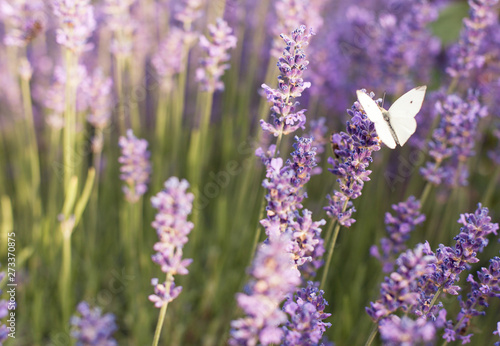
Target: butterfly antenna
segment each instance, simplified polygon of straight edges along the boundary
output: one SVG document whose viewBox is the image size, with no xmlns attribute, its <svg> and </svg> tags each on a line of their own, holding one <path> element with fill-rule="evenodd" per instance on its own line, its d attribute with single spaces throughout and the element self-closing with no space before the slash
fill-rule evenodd
<svg viewBox="0 0 500 346">
<path fill-rule="evenodd" d="M 382 103 L 382 108 L 383 106 L 385 101 L 386 91 L 384 91 L 384 93 Z"/>
</svg>

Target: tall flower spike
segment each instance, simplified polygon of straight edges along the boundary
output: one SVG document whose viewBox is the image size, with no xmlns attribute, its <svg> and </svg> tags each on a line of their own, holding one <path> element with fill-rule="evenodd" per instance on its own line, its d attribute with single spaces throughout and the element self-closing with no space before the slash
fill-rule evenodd
<svg viewBox="0 0 500 346">
<path fill-rule="evenodd" d="M 197 19 L 203 15 L 201 9 L 204 4 L 204 0 L 184 0 L 181 8 L 175 15 L 175 19 L 182 23 L 184 30 L 188 31 L 192 28 L 192 23 Z"/>
<path fill-rule="evenodd" d="M 465 335 L 468 331 L 468 327 L 471 319 L 475 316 L 484 315 L 486 314 L 485 310 L 478 310 L 482 306 L 486 309 L 489 305 L 487 299 L 493 297 L 500 298 L 500 257 L 496 256 L 490 260 L 490 264 L 488 268 L 482 268 L 477 273 L 479 281 L 475 280 L 472 274 L 469 274 L 467 280 L 471 285 L 470 291 L 467 295 L 467 299 L 463 300 L 461 296 L 458 296 L 461 309 L 456 319 L 458 321 L 456 325 L 451 320 L 447 321 L 446 332 L 447 339 L 451 340 L 455 340 L 457 336 L 464 342 L 470 340 L 472 333 Z M 460 329 L 460 333 L 456 332 Z"/>
<path fill-rule="evenodd" d="M 321 159 L 320 154 L 324 153 L 326 144 L 329 142 L 327 134 L 328 128 L 325 124 L 326 122 L 326 117 L 322 117 L 316 120 L 312 120 L 310 123 L 310 130 L 309 135 L 312 139 L 311 146 L 316 148 L 316 162 L 319 163 Z M 311 173 L 312 175 L 321 174 L 322 170 L 322 167 L 315 167 Z"/>
<path fill-rule="evenodd" d="M 94 16 L 93 6 L 91 5 L 90 0 L 53 0 L 54 15 L 59 18 L 60 26 L 57 30 L 56 35 L 56 41 L 61 45 L 66 47 L 78 55 L 85 51 L 93 48 L 93 45 L 87 42 L 96 27 L 96 23 Z"/>
<path fill-rule="evenodd" d="M 233 34 L 233 31 L 223 19 L 218 17 L 216 25 L 208 25 L 210 40 L 204 36 L 200 36 L 200 46 L 206 52 L 206 57 L 201 59 L 201 66 L 196 71 L 196 79 L 200 84 L 202 90 L 212 92 L 224 89 L 224 83 L 220 80 L 225 70 L 229 69 L 230 65 L 226 63 L 231 59 L 228 50 L 236 47 L 237 39 Z"/>
<path fill-rule="evenodd" d="M 327 328 L 331 327 L 331 323 L 326 323 L 322 321 L 332 315 L 324 312 L 325 309 L 328 304 L 323 296 L 324 292 L 318 289 L 316 284 L 312 282 L 308 282 L 307 287 L 298 289 L 293 298 L 289 296 L 282 309 L 290 315 L 290 321 L 283 327 L 285 334 L 283 345 L 316 345 L 320 344 L 321 339 Z"/>
<path fill-rule="evenodd" d="M 425 254 L 425 244 L 417 244 L 414 250 L 408 250 L 400 255 L 396 261 L 396 271 L 392 272 L 384 281 L 381 285 L 380 293 L 380 297 L 375 303 L 371 302 L 369 307 L 365 310 L 374 322 L 378 322 L 393 313 L 399 310 L 408 312 L 410 307 L 417 304 L 420 293 L 418 282 L 425 275 L 431 274 L 433 268 L 429 265 L 436 261 L 434 256 Z"/>
<path fill-rule="evenodd" d="M 9 331 L 10 331 L 5 324 L 1 323 L 0 324 L 0 346 L 6 339 L 7 341 Z M 8 302 L 5 300 L 0 300 L 0 321 L 8 315 Z M 5 276 L 5 271 L 1 271 L 0 274 L 0 281 L 1 283 Z M 2 290 L 0 290 L 0 295 L 2 294 Z"/>
<path fill-rule="evenodd" d="M 300 97 L 303 91 L 311 86 L 311 82 L 304 82 L 302 78 L 303 72 L 309 63 L 306 59 L 305 48 L 309 43 L 310 38 L 314 34 L 312 30 L 307 31 L 306 27 L 303 25 L 292 32 L 291 37 L 281 34 L 281 38 L 283 39 L 287 46 L 280 57 L 277 65 L 281 73 L 278 77 L 278 89 L 273 89 L 265 84 L 261 84 L 264 90 L 268 101 L 272 102 L 271 113 L 272 123 L 260 120 L 261 128 L 277 137 L 281 134 L 288 134 L 294 132 L 299 128 L 303 128 L 306 121 L 305 110 L 296 111 L 300 102 L 294 101 L 295 98 Z"/>
<path fill-rule="evenodd" d="M 296 141 L 293 146 L 295 151 L 290 154 L 292 158 L 287 160 L 284 165 L 282 158 L 268 158 L 259 147 L 258 152 L 266 166 L 266 178 L 262 184 L 268 191 L 265 197 L 268 203 L 266 208 L 267 214 L 267 219 L 262 220 L 261 224 L 268 229 L 270 220 L 278 220 L 282 231 L 293 224 L 295 217 L 295 211 L 299 210 L 303 207 L 301 203 L 303 199 L 307 196 L 302 187 L 309 181 L 312 169 L 316 166 L 315 157 L 315 148 L 311 147 L 311 138 L 295 137 Z"/>
<path fill-rule="evenodd" d="M 152 58 L 151 62 L 161 79 L 161 86 L 165 91 L 170 91 L 174 85 L 172 80 L 175 75 L 181 72 L 181 69 L 186 58 L 186 52 L 183 47 L 185 39 L 186 33 L 181 29 L 174 27 L 169 32 L 163 41 L 160 43 L 158 51 Z M 172 52 L 176 52 L 176 54 L 172 54 Z"/>
<path fill-rule="evenodd" d="M 111 52 L 116 55 L 128 56 L 132 53 L 133 43 L 133 37 L 138 25 L 131 15 L 131 8 L 135 1 L 136 0 L 105 0 L 103 10 L 106 15 L 106 20 L 109 28 L 113 34 L 113 38 L 111 42 Z"/>
<path fill-rule="evenodd" d="M 500 322 L 497 323 L 497 327 L 496 331 L 493 332 L 493 334 L 498 336 L 500 339 Z M 495 342 L 494 346 L 500 346 L 500 340 L 497 342 Z"/>
<path fill-rule="evenodd" d="M 179 286 L 175 286 L 174 275 L 186 275 L 188 272 L 187 268 L 191 263 L 193 259 L 182 259 L 183 247 L 187 243 L 189 234 L 194 227 L 193 223 L 189 222 L 187 219 L 192 210 L 192 204 L 194 199 L 194 195 L 186 191 L 190 184 L 185 180 L 180 180 L 176 177 L 171 177 L 164 183 L 164 189 L 151 199 L 152 206 L 158 210 L 152 225 L 156 230 L 159 241 L 154 245 L 153 249 L 158 252 L 152 256 L 152 261 L 161 266 L 161 270 L 167 275 L 166 281 L 161 283 L 157 278 L 152 279 L 151 283 L 155 288 L 155 294 L 149 296 L 150 301 L 155 302 L 155 307 L 160 308 L 177 297 L 183 288 Z"/>
<path fill-rule="evenodd" d="M 434 184 L 438 185 L 443 183 L 450 187 L 466 185 L 468 180 L 468 169 L 465 163 L 468 158 L 474 155 L 474 147 L 476 140 L 478 123 L 480 119 L 487 115 L 486 108 L 481 106 L 475 94 L 470 91 L 467 100 L 463 100 L 459 97 L 455 95 L 448 95 L 443 102 L 437 102 L 435 106 L 435 110 L 440 119 L 438 127 L 433 131 L 432 138 L 429 142 L 429 153 L 433 160 L 428 162 L 419 170 L 425 179 Z"/>
<path fill-rule="evenodd" d="M 112 338 L 112 335 L 117 329 L 114 315 L 109 313 L 102 316 L 100 308 L 91 308 L 87 302 L 84 301 L 78 304 L 77 309 L 78 312 L 81 316 L 76 315 L 72 317 L 70 322 L 72 326 L 71 336 L 76 340 L 76 345 L 79 346 L 93 345 L 112 346 L 118 345 L 116 341 Z"/>
<path fill-rule="evenodd" d="M 346 227 L 350 227 L 355 221 L 351 216 L 355 210 L 352 206 L 351 200 L 360 197 L 364 182 L 369 180 L 370 170 L 368 170 L 369 164 L 373 161 L 372 156 L 372 152 L 380 150 L 379 140 L 375 131 L 374 125 L 360 109 L 360 105 L 357 101 L 348 112 L 351 118 L 346 125 L 346 132 L 342 132 L 333 134 L 331 140 L 334 151 L 335 158 L 329 157 L 328 163 L 334 166 L 328 170 L 338 176 L 337 182 L 340 184 L 340 191 L 334 190 L 333 196 L 328 194 L 329 206 L 325 207 L 328 216 L 338 220 L 340 224 Z"/>
<path fill-rule="evenodd" d="M 393 346 L 399 345 L 403 346 L 407 346 L 419 344 L 424 344 L 434 341 L 436 329 L 433 323 L 421 318 L 416 320 L 413 320 L 406 316 L 400 317 L 393 315 L 388 318 L 380 322 L 379 330 L 380 332 L 381 338 L 384 342 L 384 345 Z"/>
<path fill-rule="evenodd" d="M 467 213 L 461 215 L 458 221 L 462 226 L 459 233 L 454 239 L 456 242 L 453 248 L 441 244 L 434 254 L 427 244 L 426 251 L 426 255 L 436 256 L 436 261 L 433 265 L 433 272 L 424 276 L 420 284 L 421 297 L 415 310 L 418 316 L 432 315 L 436 312 L 429 310 L 430 303 L 438 289 L 442 288 L 444 293 L 458 295 L 461 288 L 456 284 L 460 279 L 459 275 L 464 271 L 470 269 L 470 265 L 479 261 L 476 256 L 481 252 L 488 243 L 487 236 L 492 233 L 496 235 L 499 228 L 498 223 L 491 223 L 491 217 L 488 216 L 488 209 L 482 207 L 480 203 L 475 212 L 471 214 Z"/>
<path fill-rule="evenodd" d="M 0 1 L 0 16 L 4 23 L 7 30 L 3 39 L 4 44 L 8 46 L 13 46 L 24 47 L 27 45 L 45 30 L 46 20 L 43 1 L 38 0 L 20 0 L 16 1 Z"/>
<path fill-rule="evenodd" d="M 229 345 L 253 345 L 260 344 L 265 345 L 281 343 L 284 332 L 280 326 L 287 321 L 287 316 L 280 308 L 280 304 L 288 294 L 292 294 L 300 283 L 300 276 L 294 265 L 291 254 L 286 251 L 290 244 L 290 239 L 287 234 L 277 234 L 269 238 L 269 243 L 260 245 L 258 249 L 249 272 L 251 278 L 246 288 L 246 293 L 237 293 L 237 303 L 247 317 L 231 321 L 231 327 Z"/>
<path fill-rule="evenodd" d="M 446 71 L 451 77 L 468 77 L 471 71 L 482 67 L 486 59 L 486 57 L 480 53 L 480 46 L 487 33 L 487 27 L 495 22 L 495 12 L 493 8 L 498 2 L 498 0 L 469 0 L 468 3 L 470 8 L 469 13 L 469 17 L 463 19 L 463 26 L 458 44 L 452 47 L 451 51 L 452 61 L 451 67 L 447 68 Z"/>
<path fill-rule="evenodd" d="M 323 20 L 321 14 L 321 9 L 324 5 L 326 1 L 293 0 L 278 0 L 274 2 L 274 6 L 276 15 L 276 22 L 270 27 L 271 35 L 272 37 L 276 37 L 285 32 L 289 32 L 300 26 L 301 24 L 305 24 L 308 27 L 314 28 L 317 32 L 323 24 Z M 271 51 L 271 55 L 276 58 L 279 59 L 282 49 L 279 40 L 273 40 L 273 45 Z"/>
<path fill-rule="evenodd" d="M 132 203 L 137 202 L 142 195 L 147 191 L 147 185 L 151 172 L 150 153 L 147 149 L 148 145 L 147 141 L 143 139 L 137 139 L 134 135 L 130 128 L 127 132 L 127 137 L 121 136 L 119 139 L 119 144 L 122 154 L 117 161 L 123 165 L 119 168 L 121 173 L 120 178 L 128 184 L 123 187 L 126 200 Z"/>
<path fill-rule="evenodd" d="M 89 108 L 89 112 L 87 119 L 90 124 L 96 128 L 103 129 L 107 127 L 109 123 L 111 115 L 111 93 L 112 81 L 110 77 L 106 78 L 100 69 L 96 69 L 91 77 L 86 78 L 82 83 L 81 88 L 86 97 Z"/>
<path fill-rule="evenodd" d="M 386 230 L 388 234 L 388 238 L 382 238 L 380 242 L 381 246 L 382 254 L 380 254 L 377 246 L 373 245 L 370 250 L 370 253 L 380 261 L 383 263 L 383 271 L 387 273 L 393 270 L 395 257 L 405 250 L 406 248 L 405 242 L 409 240 L 410 234 L 415 228 L 418 225 L 425 221 L 425 215 L 420 213 L 421 203 L 414 196 L 410 196 L 406 202 L 402 202 L 392 207 L 395 212 L 394 216 L 389 213 L 386 213 L 385 218 Z"/>
</svg>

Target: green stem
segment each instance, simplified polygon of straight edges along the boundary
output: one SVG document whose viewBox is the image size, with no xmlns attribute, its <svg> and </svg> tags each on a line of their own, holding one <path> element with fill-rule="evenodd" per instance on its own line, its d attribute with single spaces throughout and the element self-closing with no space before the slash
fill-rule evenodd
<svg viewBox="0 0 500 346">
<path fill-rule="evenodd" d="M 65 122 L 63 136 L 63 152 L 64 157 L 63 162 L 64 188 L 68 190 L 69 183 L 71 178 L 74 174 L 74 168 L 73 155 L 76 149 L 75 142 L 76 112 L 75 93 L 76 93 L 75 86 L 74 74 L 76 67 L 76 57 L 72 51 L 67 48 L 65 53 L 66 67 L 65 103 Z"/>
<path fill-rule="evenodd" d="M 257 229 L 255 230 L 255 234 L 251 252 L 251 258 L 250 256 L 249 267 L 252 264 L 260 237 L 262 227 L 259 222 Z M 264 216 L 265 204 L 265 199 L 262 199 L 263 203 L 261 203 L 261 205 L 259 213 L 259 220 L 262 220 Z"/>
<path fill-rule="evenodd" d="M 500 165 L 498 166 L 497 166 L 489 182 L 486 190 L 483 196 L 482 200 L 485 206 L 489 206 L 491 202 L 492 197 L 496 189 L 498 178 L 499 180 L 500 172 Z"/>
<path fill-rule="evenodd" d="M 422 208 L 432 188 L 433 184 L 429 182 L 427 182 L 425 186 L 421 196 L 420 198 L 421 208 Z"/>
<path fill-rule="evenodd" d="M 440 286 L 438 290 L 435 294 L 430 304 L 429 309 L 430 310 L 435 304 L 437 300 L 443 291 L 444 289 L 444 284 L 441 286 Z"/>
<path fill-rule="evenodd" d="M 157 324 L 155 331 L 154 337 L 153 341 L 152 346 L 157 346 L 159 341 L 166 314 L 168 303 L 166 303 L 161 307 Z M 166 292 L 169 292 L 170 290 L 171 283 L 173 280 L 172 274 L 168 273 L 170 274 L 167 274 L 166 287 Z"/>
<path fill-rule="evenodd" d="M 335 227 L 333 233 L 332 239 L 329 247 L 327 257 L 323 271 L 320 288 L 324 290 L 329 270 L 330 265 L 334 250 L 337 238 L 339 233 L 340 228 L 340 224 L 337 220 L 331 219 L 329 228 L 330 227 L 335 223 Z M 343 211 L 344 213 L 345 209 L 345 207 Z"/>
<path fill-rule="evenodd" d="M 63 237 L 62 267 L 60 279 L 59 286 L 61 298 L 62 321 L 65 325 L 69 318 L 70 312 L 72 308 L 72 304 L 70 300 L 70 293 L 72 284 L 71 275 L 71 237 L 73 230 L 73 225 L 71 219 L 65 219 L 61 224 L 61 229 Z"/>
<path fill-rule="evenodd" d="M 118 97 L 118 116 L 119 134 L 123 136 L 127 128 L 125 114 L 125 108 L 124 101 L 125 103 L 123 92 L 123 76 L 124 62 L 122 56 L 116 55 L 116 62 L 114 71 L 115 73 L 115 78 Z"/>
<path fill-rule="evenodd" d="M 370 346 L 374 340 L 378 332 L 378 325 L 379 324 L 375 323 L 374 324 L 371 331 L 369 336 L 365 344 L 365 346 Z"/>
<path fill-rule="evenodd" d="M 447 94 L 452 94 L 455 90 L 458 84 L 459 79 L 458 77 L 454 77 L 450 83 L 450 84 L 447 90 Z"/>
<path fill-rule="evenodd" d="M 39 242 L 41 238 L 41 229 L 40 225 L 42 212 L 40 184 L 40 164 L 39 159 L 37 137 L 33 117 L 29 80 L 21 78 L 21 84 L 23 107 L 25 114 L 25 118 L 27 122 L 28 140 L 28 144 L 30 149 L 31 173 L 31 179 L 32 185 L 30 189 L 32 199 L 33 233 L 35 242 Z"/>
</svg>

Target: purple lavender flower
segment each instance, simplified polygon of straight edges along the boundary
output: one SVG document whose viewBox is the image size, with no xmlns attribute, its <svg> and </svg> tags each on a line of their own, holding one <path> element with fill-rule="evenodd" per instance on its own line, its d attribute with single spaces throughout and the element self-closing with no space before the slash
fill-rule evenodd
<svg viewBox="0 0 500 346">
<path fill-rule="evenodd" d="M 87 43 L 87 41 L 92 34 L 96 26 L 93 8 L 89 0 L 53 0 L 54 15 L 59 18 L 60 26 L 57 30 L 56 35 L 56 39 L 59 44 L 66 47 L 77 54 L 79 54 L 93 48 L 92 44 Z"/>
<path fill-rule="evenodd" d="M 87 118 L 88 122 L 94 127 L 102 130 L 108 126 L 111 115 L 111 93 L 112 81 L 110 77 L 106 78 L 100 69 L 96 69 L 91 77 L 86 78 L 82 83 L 81 88 L 86 97 L 89 108 L 89 112 Z"/>
<path fill-rule="evenodd" d="M 246 288 L 246 293 L 237 294 L 238 304 L 247 316 L 233 321 L 232 320 L 229 345 L 256 345 L 259 341 L 261 345 L 278 344 L 282 341 L 284 333 L 280 325 L 284 324 L 287 320 L 286 314 L 280 308 L 280 304 L 288 294 L 292 294 L 300 283 L 300 275 L 294 265 L 291 254 L 287 250 L 290 246 L 291 241 L 288 234 L 277 234 L 269 238 L 268 244 L 262 244 L 258 249 L 249 272 L 251 279 Z"/>
<path fill-rule="evenodd" d="M 150 153 L 147 149 L 148 145 L 147 141 L 143 139 L 138 139 L 134 136 L 133 132 L 130 128 L 127 132 L 127 137 L 121 136 L 119 139 L 119 144 L 122 154 L 117 161 L 123 165 L 119 168 L 121 173 L 120 178 L 128 184 L 122 188 L 125 194 L 125 198 L 131 203 L 137 202 L 142 195 L 147 191 L 147 185 L 151 171 L 151 165 L 149 161 Z"/>
<path fill-rule="evenodd" d="M 488 215 L 488 208 L 482 208 L 479 204 L 477 210 L 472 214 L 466 213 L 461 215 L 458 221 L 462 226 L 460 232 L 454 239 L 456 242 L 454 248 L 448 247 L 441 244 L 434 254 L 431 250 L 427 243 L 425 251 L 427 255 L 436 257 L 436 261 L 432 266 L 433 272 L 424 276 L 420 284 L 420 290 L 421 294 L 418 305 L 415 310 L 418 316 L 433 315 L 435 311 L 431 310 L 430 303 L 434 297 L 439 288 L 442 288 L 443 292 L 457 296 L 461 288 L 456 284 L 459 280 L 459 275 L 464 271 L 470 269 L 470 265 L 479 261 L 477 254 L 483 251 L 484 247 L 488 244 L 487 236 L 492 233 L 496 235 L 499 228 L 498 223 L 491 223 L 491 219 Z"/>
<path fill-rule="evenodd" d="M 455 78 L 464 77 L 468 77 L 471 71 L 482 67 L 485 62 L 486 58 L 480 51 L 481 44 L 487 32 L 486 28 L 496 21 L 495 11 L 492 9 L 498 2 L 498 0 L 469 0 L 468 2 L 470 9 L 468 18 L 463 18 L 463 27 L 458 44 L 452 47 L 450 53 L 452 60 L 451 66 L 445 70 L 449 75 Z"/>
<path fill-rule="evenodd" d="M 291 224 L 295 216 L 294 212 L 302 208 L 301 202 L 307 196 L 302 187 L 310 180 L 310 173 L 316 165 L 315 158 L 315 148 L 311 147 L 312 140 L 309 138 L 299 137 L 295 137 L 296 141 L 293 146 L 295 151 L 290 154 L 292 158 L 287 160 L 284 165 L 282 158 L 271 158 L 263 152 L 261 148 L 257 149 L 257 154 L 260 155 L 266 166 L 267 173 L 262 185 L 269 191 L 265 197 L 268 202 L 266 210 L 268 219 L 278 219 L 282 225 L 282 231 Z M 262 220 L 263 224 L 266 228 L 266 220 Z"/>
<path fill-rule="evenodd" d="M 313 138 L 299 137 L 295 136 L 295 143 L 292 145 L 295 151 L 291 153 L 292 160 L 287 160 L 287 165 L 293 169 L 295 175 L 292 179 L 292 185 L 297 187 L 301 187 L 305 185 L 310 179 L 312 171 L 317 164 L 316 161 L 316 148 L 312 144 Z"/>
<path fill-rule="evenodd" d="M 374 125 L 360 109 L 360 105 L 357 101 L 348 112 L 351 117 L 350 121 L 347 121 L 346 132 L 342 132 L 333 134 L 331 139 L 334 150 L 335 158 L 329 157 L 328 162 L 333 166 L 329 171 L 338 176 L 337 182 L 340 184 L 340 191 L 334 191 L 333 196 L 327 196 L 330 202 L 328 207 L 323 208 L 326 210 L 329 217 L 336 219 L 345 227 L 349 227 L 355 220 L 351 218 L 352 213 L 355 211 L 350 200 L 355 199 L 359 197 L 365 181 L 368 181 L 371 171 L 367 169 L 372 160 L 372 152 L 380 150 L 380 142 L 375 131 Z"/>
<path fill-rule="evenodd" d="M 287 165 L 283 165 L 283 160 L 280 158 L 275 158 L 270 160 L 267 170 L 266 177 L 262 184 L 269 192 L 265 197 L 268 202 L 268 206 L 266 208 L 268 219 L 274 219 L 279 220 L 281 224 L 287 227 L 289 219 L 293 218 L 293 213 L 294 211 L 302 208 L 302 201 L 304 196 L 297 194 L 297 188 L 291 184 L 295 176 L 295 172 Z"/>
<path fill-rule="evenodd" d="M 466 280 L 472 285 L 465 301 L 458 295 L 461 309 L 456 319 L 458 321 L 455 325 L 450 319 L 446 324 L 446 332 L 444 338 L 450 341 L 455 340 L 457 336 L 462 340 L 462 344 L 469 342 L 472 334 L 463 335 L 467 332 L 470 321 L 473 317 L 486 314 L 485 310 L 477 310 L 481 306 L 488 308 L 488 298 L 493 297 L 500 298 L 500 257 L 495 257 L 490 260 L 490 264 L 488 268 L 482 268 L 477 272 L 478 276 L 479 282 L 475 280 L 471 273 Z"/>
<path fill-rule="evenodd" d="M 297 211 L 296 216 L 296 220 L 291 223 L 291 230 L 293 245 L 291 252 L 292 253 L 296 264 L 302 273 L 306 273 L 310 276 L 315 276 L 318 269 L 322 266 L 323 262 L 322 257 L 325 251 L 324 246 L 324 241 L 321 237 L 321 233 L 322 231 L 320 227 L 326 224 L 326 220 L 322 220 L 314 222 L 312 220 L 312 212 L 306 209 L 304 209 L 302 217 Z"/>
<path fill-rule="evenodd" d="M 0 1 L 0 16 L 5 24 L 6 31 L 3 39 L 4 45 L 11 46 L 26 47 L 29 43 L 45 30 L 46 20 L 43 2 L 38 0 L 18 0 L 14 1 Z"/>
<path fill-rule="evenodd" d="M 81 88 L 82 82 L 88 79 L 87 71 L 84 65 L 79 65 L 68 78 L 66 71 L 62 66 L 57 66 L 54 68 L 53 81 L 50 87 L 41 91 L 43 105 L 49 110 L 48 115 L 50 123 L 54 123 L 54 120 L 61 119 L 58 122 L 63 124 L 64 120 L 62 117 L 65 110 L 65 91 L 66 83 L 70 83 L 79 88 L 78 93 L 85 93 Z M 85 97 L 77 97 L 76 108 L 78 112 L 85 111 L 88 105 L 87 98 Z"/>
<path fill-rule="evenodd" d="M 270 35 L 273 37 L 277 37 L 286 32 L 287 33 L 304 24 L 308 27 L 313 28 L 317 32 L 323 24 L 323 19 L 321 15 L 321 11 L 325 1 L 292 0 L 279 0 L 274 2 L 275 13 L 277 18 L 273 24 L 269 26 L 270 30 Z M 271 51 L 271 55 L 279 60 L 282 49 L 279 40 L 275 39 Z"/>
<path fill-rule="evenodd" d="M 290 319 L 283 328 L 285 335 L 283 345 L 315 345 L 319 344 L 323 335 L 327 328 L 331 327 L 331 323 L 326 323 L 322 321 L 331 316 L 331 314 L 323 312 L 328 304 L 323 295 L 323 290 L 319 290 L 316 283 L 309 281 L 306 288 L 299 288 L 293 297 L 289 296 L 284 304 L 283 310 L 290 315 Z"/>
<path fill-rule="evenodd" d="M 392 207 L 396 214 L 394 216 L 389 213 L 386 213 L 385 218 L 386 229 L 388 234 L 388 238 L 382 238 L 380 242 L 381 244 L 382 255 L 380 255 L 378 248 L 374 244 L 369 252 L 383 264 L 383 271 L 387 273 L 393 271 L 394 265 L 394 257 L 406 249 L 405 243 L 410 238 L 410 234 L 415 228 L 418 225 L 425 221 L 425 215 L 421 214 L 420 210 L 421 206 L 420 201 L 413 196 L 410 196 L 406 202 L 402 202 Z"/>
<path fill-rule="evenodd" d="M 131 7 L 135 1 L 133 0 L 105 0 L 103 11 L 107 16 L 106 20 L 109 28 L 113 34 L 113 38 L 111 42 L 111 52 L 116 55 L 125 56 L 130 56 L 134 44 L 133 37 L 138 25 L 131 15 Z"/>
<path fill-rule="evenodd" d="M 161 79 L 161 86 L 166 91 L 170 91 L 173 86 L 173 76 L 181 72 L 187 53 L 183 46 L 184 45 L 186 33 L 180 29 L 175 27 L 170 30 L 165 39 L 163 39 L 159 46 L 158 52 L 153 56 L 151 62 Z M 176 54 L 172 54 L 172 52 L 176 52 Z"/>
<path fill-rule="evenodd" d="M 6 339 L 7 341 L 9 331 L 10 331 L 5 324 L 1 323 L 0 324 L 0 346 Z M 0 300 L 0 320 L 4 318 L 8 315 L 8 304 L 6 300 Z M 0 281 L 1 283 L 5 276 L 5 271 L 1 271 L 0 274 Z M 0 295 L 2 294 L 2 290 L 0 290 Z"/>
<path fill-rule="evenodd" d="M 477 99 L 477 96 L 470 91 L 467 100 L 463 100 L 459 97 L 455 95 L 449 95 L 444 102 L 437 102 L 435 108 L 440 118 L 440 123 L 433 133 L 432 139 L 429 143 L 429 153 L 433 160 L 432 162 L 427 162 L 425 166 L 420 171 L 424 178 L 430 182 L 437 185 L 444 183 L 450 187 L 457 186 L 463 186 L 467 184 L 468 174 L 468 170 L 465 163 L 468 158 L 474 155 L 474 147 L 477 134 L 477 128 L 480 118 L 486 116 L 486 108 L 481 106 Z"/>
<path fill-rule="evenodd" d="M 329 128 L 325 125 L 326 121 L 326 117 L 322 117 L 316 120 L 312 120 L 310 124 L 310 129 L 309 136 L 312 140 L 311 146 L 316 148 L 316 162 L 319 163 L 321 158 L 318 155 L 323 153 L 325 150 L 325 146 L 329 141 L 327 137 L 325 136 Z M 322 173 L 322 167 L 316 167 L 311 171 L 311 175 L 316 175 Z"/>
<path fill-rule="evenodd" d="M 421 318 L 416 320 L 413 320 L 406 316 L 401 318 L 392 314 L 390 317 L 383 320 L 380 323 L 379 329 L 381 337 L 385 345 L 396 346 L 394 345 L 403 346 L 409 346 L 422 343 L 431 344 L 435 336 L 435 327 L 433 323 Z"/>
<path fill-rule="evenodd" d="M 425 246 L 418 243 L 414 250 L 408 250 L 400 255 L 396 261 L 396 271 L 391 273 L 384 281 L 381 285 L 380 293 L 380 297 L 375 303 L 371 302 L 369 309 L 367 306 L 366 311 L 374 322 L 378 322 L 398 310 L 407 312 L 411 306 L 416 305 L 420 296 L 418 282 L 423 276 L 431 274 L 433 268 L 429 265 L 436 261 L 435 256 L 425 254 Z"/>
<path fill-rule="evenodd" d="M 218 17 L 216 25 L 208 25 L 210 40 L 204 36 L 200 36 L 200 46 L 205 52 L 207 56 L 201 60 L 201 66 L 196 71 L 196 79 L 200 84 L 203 91 L 213 92 L 219 90 L 224 90 L 224 84 L 220 79 L 225 71 L 231 66 L 225 62 L 229 62 L 230 56 L 228 50 L 236 47 L 237 39 L 232 33 L 233 31 L 223 19 L 219 18 Z"/>
<path fill-rule="evenodd" d="M 201 9 L 204 4 L 204 0 L 184 0 L 180 8 L 175 15 L 175 19 L 181 22 L 183 25 L 184 30 L 189 31 L 194 21 L 202 16 L 202 12 Z"/>
<path fill-rule="evenodd" d="M 311 86 L 310 82 L 304 82 L 302 78 L 303 72 L 309 63 L 306 59 L 304 48 L 308 45 L 310 39 L 313 34 L 312 30 L 306 31 L 306 27 L 303 25 L 292 32 L 291 37 L 281 34 L 282 39 L 284 40 L 287 46 L 284 50 L 277 64 L 281 74 L 278 78 L 278 89 L 273 89 L 265 84 L 261 84 L 264 90 L 268 101 L 273 103 L 271 110 L 271 118 L 273 119 L 271 123 L 261 120 L 260 123 L 263 130 L 273 134 L 276 138 L 281 134 L 288 134 L 295 131 L 299 128 L 303 128 L 306 120 L 305 114 L 305 109 L 296 112 L 299 103 L 294 98 L 300 97 L 303 91 Z"/>
<path fill-rule="evenodd" d="M 497 325 L 497 330 L 493 332 L 494 335 L 498 335 L 500 338 L 500 322 L 498 322 Z M 496 342 L 495 342 L 494 346 L 500 346 L 500 341 Z"/>
<path fill-rule="evenodd" d="M 71 335 L 76 341 L 77 346 L 95 345 L 110 346 L 118 345 L 116 341 L 112 338 L 112 334 L 117 330 L 114 314 L 109 313 L 102 316 L 101 308 L 91 308 L 87 302 L 83 301 L 78 304 L 77 309 L 78 312 L 81 316 L 74 315 L 70 321 L 72 328 Z"/>
<path fill-rule="evenodd" d="M 395 0 L 380 3 L 365 2 L 353 4 L 344 2 L 334 8 L 335 13 L 329 13 L 325 26 L 314 41 L 312 49 L 314 53 L 311 57 L 314 89 L 310 91 L 329 107 L 341 112 L 350 105 L 345 101 L 350 99 L 353 91 L 364 85 L 373 89 L 386 91 L 390 94 L 398 95 L 414 86 L 417 79 L 420 84 L 428 84 L 440 53 L 440 40 L 429 31 L 429 24 L 437 18 L 439 6 L 436 2 L 421 1 Z"/>
<path fill-rule="evenodd" d="M 151 283 L 155 288 L 155 294 L 149 296 L 150 301 L 155 302 L 155 307 L 160 308 L 177 297 L 182 290 L 182 286 L 175 286 L 173 275 L 186 275 L 188 272 L 187 268 L 191 263 L 193 259 L 182 259 L 183 247 L 187 243 L 189 234 L 194 227 L 193 223 L 187 221 L 188 216 L 192 210 L 192 205 L 194 198 L 194 194 L 186 192 L 190 184 L 185 180 L 179 181 L 178 177 L 171 177 L 164 183 L 164 189 L 151 199 L 152 206 L 158 210 L 152 225 L 156 230 L 159 241 L 155 244 L 153 248 L 157 253 L 152 256 L 152 261 L 161 266 L 161 270 L 167 274 L 167 280 L 161 284 L 157 278 L 152 279 Z"/>
</svg>

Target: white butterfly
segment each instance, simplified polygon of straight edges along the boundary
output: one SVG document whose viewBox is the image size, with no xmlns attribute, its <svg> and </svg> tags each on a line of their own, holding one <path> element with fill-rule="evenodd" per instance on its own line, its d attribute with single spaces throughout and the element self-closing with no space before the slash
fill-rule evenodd
<svg viewBox="0 0 500 346">
<path fill-rule="evenodd" d="M 426 90 L 426 86 L 419 86 L 409 91 L 396 100 L 388 110 L 378 106 L 374 100 L 361 90 L 357 90 L 358 101 L 362 106 L 367 116 L 374 124 L 378 136 L 383 143 L 392 149 L 396 148 L 396 144 L 403 146 L 415 131 L 417 126 L 416 120 L 414 118 L 421 108 L 424 98 Z"/>
</svg>

